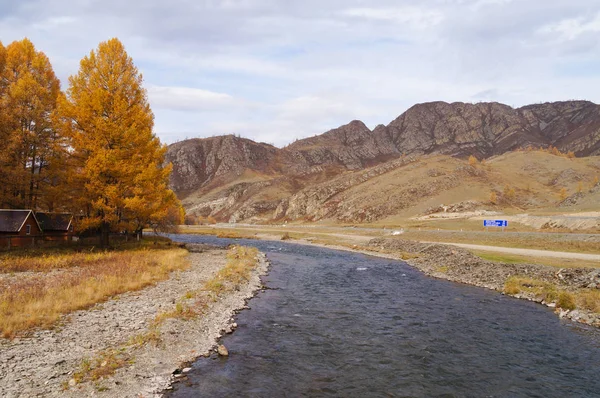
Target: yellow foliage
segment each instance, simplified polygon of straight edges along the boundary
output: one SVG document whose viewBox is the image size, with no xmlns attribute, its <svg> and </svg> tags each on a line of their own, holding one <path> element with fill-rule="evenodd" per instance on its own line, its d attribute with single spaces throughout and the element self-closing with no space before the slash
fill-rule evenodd
<svg viewBox="0 0 600 398">
<path fill-rule="evenodd" d="M 568 193 L 567 189 L 563 187 L 560 191 L 559 194 L 559 198 L 562 202 L 563 201 L 568 197 Z"/>
<path fill-rule="evenodd" d="M 478 163 L 478 160 L 475 156 L 471 155 L 468 160 L 469 164 L 471 167 L 475 167 Z"/>
<path fill-rule="evenodd" d="M 497 204 L 497 195 L 495 191 L 491 191 L 490 194 L 489 199 L 492 204 Z"/>
<path fill-rule="evenodd" d="M 54 73 L 48 58 L 43 52 L 37 51 L 31 41 L 25 39 L 11 43 L 5 48 L 0 44 L 0 185 L 0 207 L 19 207 L 34 208 L 38 206 L 53 207 L 56 195 L 50 192 L 64 168 L 61 163 L 65 148 L 61 138 L 55 132 L 51 117 L 56 107 L 57 99 L 60 95 L 60 82 Z"/>
<path fill-rule="evenodd" d="M 507 201 L 512 201 L 515 199 L 516 193 L 514 189 L 507 184 L 507 185 L 504 186 L 503 193 L 503 198 Z"/>
<path fill-rule="evenodd" d="M 504 292 L 511 295 L 524 293 L 546 301 L 547 302 L 556 302 L 557 307 L 571 310 L 575 308 L 575 297 L 570 293 L 566 291 L 558 289 L 558 287 L 551 283 L 523 276 L 512 276 L 505 281 Z"/>
<path fill-rule="evenodd" d="M 142 76 L 118 39 L 114 38 L 100 44 L 97 49 L 81 60 L 79 73 L 69 78 L 70 86 L 59 107 L 63 132 L 69 137 L 78 173 L 72 176 L 71 185 L 76 206 L 87 215 L 81 227 L 86 228 L 101 227 L 103 235 L 102 245 L 108 244 L 108 231 L 113 230 L 140 231 L 143 227 L 165 228 L 183 222 L 183 211 L 175 195 L 168 187 L 171 165 L 163 165 L 166 148 L 153 133 L 154 118 L 149 105 L 146 91 L 142 86 Z"/>
</svg>

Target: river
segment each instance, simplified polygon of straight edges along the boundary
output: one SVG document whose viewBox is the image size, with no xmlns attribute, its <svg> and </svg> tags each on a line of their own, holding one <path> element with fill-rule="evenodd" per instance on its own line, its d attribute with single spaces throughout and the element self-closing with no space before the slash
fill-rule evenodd
<svg viewBox="0 0 600 398">
<path fill-rule="evenodd" d="M 534 303 L 507 297 L 493 291 L 427 277 L 403 262 L 322 248 L 279 242 L 236 240 L 235 243 L 255 246 L 266 253 L 272 264 L 271 272 L 262 279 L 268 288 L 249 302 L 250 310 L 242 311 L 237 317 L 238 329 L 221 340 L 231 353 L 228 358 L 214 356 L 196 361 L 186 381 L 176 384 L 169 397 L 523 397 L 600 397 L 600 335 L 596 329 L 557 319 L 550 309 Z M 173 235 L 174 240 L 186 242 L 229 243 L 234 241 L 194 235 Z"/>
</svg>

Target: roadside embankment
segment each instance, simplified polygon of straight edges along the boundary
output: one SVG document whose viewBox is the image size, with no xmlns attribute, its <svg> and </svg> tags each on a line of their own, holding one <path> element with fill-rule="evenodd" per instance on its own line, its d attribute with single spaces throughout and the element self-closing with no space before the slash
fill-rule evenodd
<svg viewBox="0 0 600 398">
<path fill-rule="evenodd" d="M 176 379 L 184 378 L 183 374 L 174 375 L 183 365 L 213 350 L 220 335 L 234 330 L 233 317 L 262 285 L 259 277 L 268 271 L 266 256 L 255 249 L 235 247 L 227 250 L 190 245 L 189 267 L 173 271 L 168 278 L 143 289 L 120 294 L 88 309 L 74 311 L 59 320 L 58 326 L 47 330 L 37 329 L 25 337 L 10 339 L 0 339 L 0 389 L 3 397 L 43 396 L 78 397 L 91 395 L 109 397 L 144 397 L 157 396 Z"/>
<path fill-rule="evenodd" d="M 496 290 L 513 296 L 538 302 L 555 308 L 560 316 L 584 323 L 600 327 L 600 269 L 580 268 L 559 268 L 534 264 L 515 264 L 494 262 L 485 260 L 464 249 L 435 243 L 425 243 L 393 238 L 378 238 L 370 241 L 366 249 L 377 253 L 401 255 L 406 261 L 426 274 L 434 277 Z"/>
</svg>

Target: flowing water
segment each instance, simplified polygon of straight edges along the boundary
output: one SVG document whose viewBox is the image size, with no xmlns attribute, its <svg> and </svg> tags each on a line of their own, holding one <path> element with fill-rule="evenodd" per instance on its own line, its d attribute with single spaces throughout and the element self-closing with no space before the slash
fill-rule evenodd
<svg viewBox="0 0 600 398">
<path fill-rule="evenodd" d="M 429 278 L 402 262 L 334 250 L 284 243 L 239 240 L 235 242 L 255 246 L 267 254 L 272 263 L 270 273 L 262 279 L 268 288 L 249 302 L 250 310 L 243 311 L 237 316 L 238 330 L 222 339 L 230 352 L 230 358 L 201 358 L 195 363 L 187 381 L 176 384 L 171 397 L 476 397 L 600 397 L 600 335 L 597 330 L 558 319 L 549 309 L 534 303 L 503 296 L 496 292 L 460 284 Z M 228 243 L 233 241 L 200 236 L 178 235 L 174 239 L 187 242 Z"/>
</svg>

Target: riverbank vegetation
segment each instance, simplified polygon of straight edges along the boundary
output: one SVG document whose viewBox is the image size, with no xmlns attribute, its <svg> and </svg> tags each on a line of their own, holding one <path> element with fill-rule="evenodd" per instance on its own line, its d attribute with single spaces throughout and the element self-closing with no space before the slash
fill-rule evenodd
<svg viewBox="0 0 600 398">
<path fill-rule="evenodd" d="M 542 257 L 528 256 L 512 254 L 492 252 L 476 250 L 468 250 L 484 260 L 508 264 L 535 264 L 546 265 L 558 268 L 600 268 L 600 262 L 584 260 L 553 257 Z"/>
<path fill-rule="evenodd" d="M 511 295 L 522 295 L 530 298 L 534 298 L 549 303 L 555 303 L 556 307 L 566 310 L 572 310 L 579 309 L 591 312 L 591 313 L 600 314 L 600 292 L 595 288 L 592 289 L 588 288 L 568 290 L 561 288 L 554 284 L 544 281 L 528 277 L 520 276 L 513 276 L 506 281 L 504 288 L 504 292 Z"/>
<path fill-rule="evenodd" d="M 172 318 L 191 319 L 203 313 L 208 306 L 209 301 L 216 301 L 222 294 L 239 289 L 241 285 L 248 281 L 251 273 L 257 264 L 258 249 L 253 247 L 239 246 L 234 246 L 227 251 L 227 264 L 221 269 L 210 279 L 206 281 L 200 289 L 187 291 L 178 301 L 174 309 L 157 314 L 151 327 L 156 328 L 167 319 Z"/>
<path fill-rule="evenodd" d="M 50 328 L 56 325 L 61 316 L 93 305 L 121 293 L 141 289 L 156 282 L 167 279 L 172 271 L 185 269 L 189 266 L 185 249 L 164 245 L 142 246 L 135 249 L 105 252 L 69 252 L 35 255 L 21 255 L 10 258 L 12 254 L 4 254 L 0 259 L 0 271 L 9 273 L 0 275 L 0 335 L 9 338 L 26 333 L 36 328 Z M 21 271 L 42 271 L 34 273 L 17 273 Z"/>
</svg>

